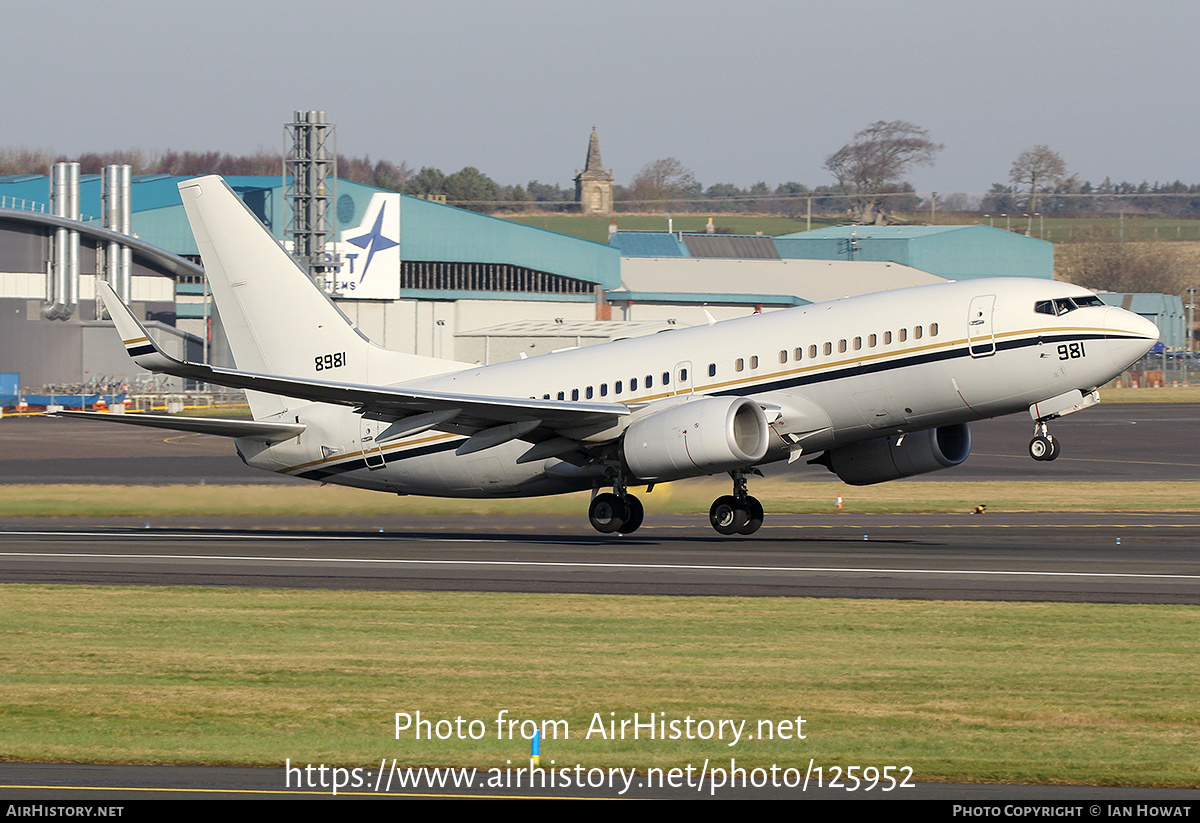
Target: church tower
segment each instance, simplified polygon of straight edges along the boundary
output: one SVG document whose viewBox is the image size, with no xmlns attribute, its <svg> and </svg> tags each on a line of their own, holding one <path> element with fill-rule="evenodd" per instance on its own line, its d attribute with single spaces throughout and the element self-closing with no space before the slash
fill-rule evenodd
<svg viewBox="0 0 1200 823">
<path fill-rule="evenodd" d="M 590 138 L 588 152 L 584 170 L 575 176 L 576 192 L 576 201 L 581 214 L 596 214 L 605 215 L 613 213 L 613 176 L 610 170 L 606 171 L 602 167 L 597 133 L 594 126 Z"/>
</svg>

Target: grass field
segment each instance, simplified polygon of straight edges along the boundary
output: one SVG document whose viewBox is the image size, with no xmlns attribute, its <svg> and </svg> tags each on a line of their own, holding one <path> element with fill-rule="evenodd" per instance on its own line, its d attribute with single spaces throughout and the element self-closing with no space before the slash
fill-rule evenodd
<svg viewBox="0 0 1200 823">
<path fill-rule="evenodd" d="M 1144 242 L 1159 240 L 1200 242 L 1200 220 L 1168 217 L 1107 217 L 1047 218 L 1043 221 L 1016 216 L 1010 219 L 938 212 L 938 225 L 990 225 L 998 228 L 1031 229 L 1030 236 L 1058 243 L 1068 243 L 1104 239 Z M 505 219 L 607 244 L 609 226 L 614 217 L 621 230 L 668 231 L 668 215 L 624 214 L 605 216 L 544 213 L 512 216 Z M 707 213 L 670 214 L 674 231 L 702 231 L 711 215 L 715 227 L 737 234 L 751 235 L 759 232 L 771 236 L 806 230 L 805 217 L 793 218 L 774 215 Z M 845 217 L 823 215 L 812 219 L 812 228 L 846 224 Z M 928 220 L 928 212 L 897 216 L 921 225 Z"/>
<path fill-rule="evenodd" d="M 5 585 L 0 671 L 0 759 L 83 762 L 283 764 L 284 760 L 369 767 L 386 757 L 408 764 L 489 768 L 523 762 L 528 742 L 497 738 L 495 720 L 502 709 L 515 720 L 566 721 L 569 737 L 543 741 L 542 764 L 669 768 L 735 759 L 740 766 L 871 765 L 912 766 L 917 781 L 984 781 L 1183 786 L 1200 784 L 1199 710 L 1193 686 L 1200 676 L 1200 610 L 1187 607 L 825 600 L 68 587 Z M 631 719 L 635 712 L 674 719 L 745 720 L 755 740 L 608 740 L 586 733 L 594 719 Z M 408 732 L 396 739 L 394 713 L 418 711 L 429 720 L 479 719 L 487 732 L 480 740 L 418 741 Z M 758 740 L 757 721 L 795 720 L 804 717 L 805 740 Z"/>
<path fill-rule="evenodd" d="M 335 527 L 339 518 L 414 516 L 442 517 L 457 514 L 536 514 L 581 516 L 587 509 L 588 492 L 541 498 L 474 500 L 392 496 L 337 486 L 208 485 L 142 486 L 83 485 L 6 486 L 0 500 L 0 518 L 142 518 L 152 521 L 162 518 L 214 517 L 325 518 L 329 528 Z M 753 490 L 769 513 L 830 513 L 838 496 L 843 497 L 843 513 L 906 513 L 967 512 L 980 503 L 987 503 L 989 512 L 1118 511 L 1195 512 L 1200 486 L 1197 482 L 1127 482 L 951 481 L 905 480 L 865 487 L 853 487 L 825 478 L 810 483 L 771 479 L 754 481 Z M 728 481 L 709 479 L 660 485 L 651 494 L 639 493 L 648 513 L 705 513 L 716 495 L 727 493 Z"/>
<path fill-rule="evenodd" d="M 619 229 L 630 231 L 667 231 L 669 218 L 675 231 L 699 232 L 704 230 L 710 215 L 714 221 L 714 226 L 734 234 L 751 235 L 760 232 L 765 235 L 774 236 L 807 229 L 804 217 L 798 219 L 772 215 L 707 214 L 657 215 L 620 214 L 613 216 L 546 214 L 542 215 L 520 215 L 507 218 L 513 221 L 607 244 L 609 236 L 609 227 L 615 216 Z M 812 228 L 842 224 L 845 220 L 833 218 L 813 219 Z"/>
</svg>

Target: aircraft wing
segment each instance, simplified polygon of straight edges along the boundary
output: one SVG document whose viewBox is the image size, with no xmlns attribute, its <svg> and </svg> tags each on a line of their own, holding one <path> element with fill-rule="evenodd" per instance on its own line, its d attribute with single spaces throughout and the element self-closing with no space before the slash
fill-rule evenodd
<svg viewBox="0 0 1200 823">
<path fill-rule="evenodd" d="M 354 407 L 370 419 L 396 421 L 413 417 L 411 430 L 434 428 L 461 433 L 470 433 L 512 425 L 520 428 L 522 436 L 536 428 L 561 429 L 610 425 L 630 411 L 625 405 L 614 403 L 581 402 L 464 394 L 323 381 L 238 371 L 178 360 L 162 351 L 106 282 L 97 283 L 109 313 L 129 354 L 139 366 L 151 371 L 224 386 L 313 401 Z"/>
</svg>

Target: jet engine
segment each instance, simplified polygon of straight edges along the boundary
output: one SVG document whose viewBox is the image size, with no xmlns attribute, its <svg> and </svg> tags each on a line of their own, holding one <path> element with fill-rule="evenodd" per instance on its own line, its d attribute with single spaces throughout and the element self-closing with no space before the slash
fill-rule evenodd
<svg viewBox="0 0 1200 823">
<path fill-rule="evenodd" d="M 623 448 L 625 461 L 635 476 L 645 480 L 662 480 L 728 471 L 752 465 L 763 458 L 767 450 L 769 430 L 764 412 L 758 404 L 746 397 L 705 397 L 680 404 L 637 420 L 626 429 Z"/>
<path fill-rule="evenodd" d="M 965 423 L 911 433 L 871 439 L 830 450 L 812 462 L 824 465 L 849 485 L 867 485 L 939 470 L 959 465 L 967 458 L 970 452 L 971 440 L 969 426 Z"/>
</svg>

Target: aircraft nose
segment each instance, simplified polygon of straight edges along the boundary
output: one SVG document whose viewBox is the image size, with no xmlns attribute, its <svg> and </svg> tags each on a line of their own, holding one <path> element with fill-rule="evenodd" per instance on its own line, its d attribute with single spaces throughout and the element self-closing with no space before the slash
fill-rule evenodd
<svg viewBox="0 0 1200 823">
<path fill-rule="evenodd" d="M 1123 370 L 1146 354 L 1159 341 L 1160 331 L 1154 323 L 1139 315 L 1123 309 L 1113 307 L 1107 310 L 1105 318 L 1105 326 L 1108 331 L 1106 340 L 1108 352 L 1117 368 Z"/>
</svg>

